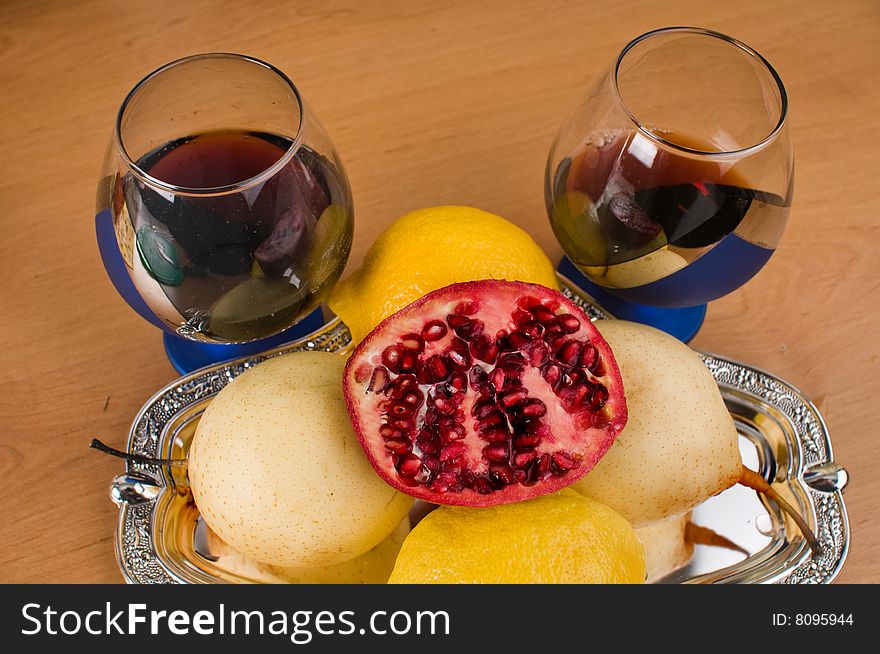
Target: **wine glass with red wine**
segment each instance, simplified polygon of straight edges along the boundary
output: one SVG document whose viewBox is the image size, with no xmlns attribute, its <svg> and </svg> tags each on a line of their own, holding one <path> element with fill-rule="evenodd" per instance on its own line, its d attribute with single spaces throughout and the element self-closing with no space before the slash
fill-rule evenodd
<svg viewBox="0 0 880 654">
<path fill-rule="evenodd" d="M 166 351 L 181 373 L 209 363 L 261 351 L 314 330 L 323 323 L 319 308 L 346 265 L 353 235 L 353 207 L 348 179 L 332 143 L 290 79 L 274 66 L 244 55 L 213 53 L 187 57 L 157 69 L 136 85 L 123 102 L 105 159 L 97 200 L 96 232 L 105 268 L 120 294 L 139 314 L 165 331 Z"/>
<path fill-rule="evenodd" d="M 589 292 L 615 316 L 658 326 L 686 341 L 696 333 L 705 317 L 706 303 L 739 288 L 764 266 L 779 243 L 792 200 L 793 154 L 786 126 L 787 95 L 779 75 L 758 52 L 729 36 L 699 28 L 675 27 L 652 31 L 633 40 L 565 120 L 551 148 L 545 176 L 545 196 L 551 225 L 566 255 L 559 269 Z"/>
</svg>

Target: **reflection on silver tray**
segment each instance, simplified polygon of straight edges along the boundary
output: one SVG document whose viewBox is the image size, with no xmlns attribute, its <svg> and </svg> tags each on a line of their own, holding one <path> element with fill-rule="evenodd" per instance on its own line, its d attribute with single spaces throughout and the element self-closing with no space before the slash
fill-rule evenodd
<svg viewBox="0 0 880 654">
<path fill-rule="evenodd" d="M 815 406 L 791 385 L 769 373 L 716 355 L 700 354 L 714 376 L 739 431 L 744 462 L 774 482 L 777 491 L 785 494 L 812 527 L 821 545 L 821 554 L 814 555 L 795 526 L 788 521 L 775 504 L 740 486 L 729 489 L 695 509 L 692 520 L 736 544 L 744 552 L 698 544 L 690 563 L 662 581 L 670 583 L 829 583 L 838 575 L 848 551 L 849 529 L 842 493 L 847 480 L 846 471 L 834 462 L 827 428 Z M 218 559 L 189 493 L 183 469 L 128 463 L 126 471 L 111 482 L 111 496 L 120 509 L 116 541 L 117 559 L 124 578 L 130 583 L 208 583 L 261 581 L 260 577 L 243 568 L 226 569 Z M 233 378 L 266 358 L 300 350 L 347 351 L 352 343 L 346 326 L 335 319 L 308 337 L 257 356 L 208 367 L 184 376 L 158 392 L 144 406 L 133 421 L 128 443 L 128 451 L 152 457 L 184 458 L 197 421 L 209 400 Z M 563 292 L 581 306 L 594 321 L 611 317 L 564 277 Z"/>
</svg>

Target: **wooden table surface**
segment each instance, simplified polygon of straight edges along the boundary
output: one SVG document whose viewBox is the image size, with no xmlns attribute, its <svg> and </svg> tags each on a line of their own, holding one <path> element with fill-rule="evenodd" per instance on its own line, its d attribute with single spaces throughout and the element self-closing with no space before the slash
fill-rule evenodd
<svg viewBox="0 0 880 654">
<path fill-rule="evenodd" d="M 112 545 L 118 512 L 107 496 L 108 484 L 122 463 L 86 449 L 92 436 L 123 447 L 133 415 L 150 395 L 177 375 L 164 356 L 159 332 L 132 312 L 115 293 L 100 264 L 93 227 L 95 187 L 118 105 L 130 87 L 153 68 L 184 55 L 208 51 L 239 51 L 270 61 L 291 75 L 330 133 L 347 167 L 356 203 L 356 234 L 349 270 L 358 265 L 368 245 L 393 219 L 412 209 L 446 203 L 471 204 L 502 215 L 528 229 L 554 259 L 560 255 L 543 209 L 542 176 L 547 149 L 564 114 L 629 39 L 652 28 L 680 24 L 704 26 L 730 34 L 760 50 L 778 70 L 789 91 L 797 168 L 795 201 L 781 246 L 764 271 L 744 288 L 710 305 L 706 323 L 693 345 L 774 371 L 807 393 L 824 413 L 832 435 L 835 459 L 847 467 L 852 479 L 846 495 L 853 543 L 840 582 L 880 582 L 878 438 L 880 316 L 877 117 L 880 112 L 880 4 L 875 0 L 689 0 L 412 2 L 182 2 L 178 0 L 61 2 L 4 0 L 0 8 L 0 208 L 0 308 L 2 312 L 0 390 L 0 582 L 120 582 Z"/>
</svg>

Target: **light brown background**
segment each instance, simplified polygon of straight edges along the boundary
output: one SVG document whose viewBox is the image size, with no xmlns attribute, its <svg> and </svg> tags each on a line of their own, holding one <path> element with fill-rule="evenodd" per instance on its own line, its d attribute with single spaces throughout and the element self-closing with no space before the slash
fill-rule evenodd
<svg viewBox="0 0 880 654">
<path fill-rule="evenodd" d="M 395 218 L 411 209 L 443 203 L 472 204 L 505 216 L 529 230 L 554 259 L 559 253 L 543 209 L 542 176 L 546 153 L 560 121 L 587 85 L 630 38 L 655 27 L 679 24 L 706 26 L 734 35 L 762 52 L 779 71 L 789 90 L 797 167 L 795 203 L 780 249 L 762 273 L 746 287 L 710 306 L 708 320 L 693 345 L 766 368 L 793 382 L 815 400 L 829 422 L 836 458 L 850 470 L 852 481 L 846 496 L 854 540 L 841 582 L 880 582 L 880 527 L 877 519 L 880 370 L 878 352 L 880 230 L 877 213 L 880 5 L 876 0 L 803 1 L 719 0 L 400 2 L 208 2 L 152 1 L 34 2 L 5 0 L 0 7 L 0 487 L 0 582 L 119 582 L 112 544 L 117 512 L 107 497 L 108 482 L 122 464 L 86 449 L 93 435 L 122 447 L 132 418 L 148 396 L 176 376 L 164 356 L 158 331 L 140 319 L 117 297 L 100 264 L 93 228 L 95 184 L 118 104 L 134 82 L 161 64 L 189 53 L 220 50 L 248 53 L 276 64 L 292 77 L 331 134 L 347 166 L 356 200 L 356 240 L 349 266 L 357 265 L 374 237 Z"/>
</svg>

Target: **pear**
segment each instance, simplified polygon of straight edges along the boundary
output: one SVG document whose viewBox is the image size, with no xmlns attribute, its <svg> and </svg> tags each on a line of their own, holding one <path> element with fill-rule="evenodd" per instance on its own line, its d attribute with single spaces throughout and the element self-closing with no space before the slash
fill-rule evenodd
<svg viewBox="0 0 880 654">
<path fill-rule="evenodd" d="M 738 445 L 738 434 L 714 378 L 696 353 L 674 337 L 645 325 L 619 320 L 597 321 L 596 326 L 611 347 L 621 371 L 626 397 L 629 420 L 610 450 L 586 476 L 574 484 L 573 488 L 612 507 L 636 526 L 683 515 L 709 498 L 738 483 L 751 487 L 773 499 L 796 523 L 815 550 L 816 542 L 808 526 L 792 507 L 774 491 L 763 477 L 743 466 Z"/>
<path fill-rule="evenodd" d="M 645 549 L 647 574 L 646 583 L 653 583 L 687 564 L 693 556 L 694 545 L 687 537 L 690 513 L 664 520 L 657 521 L 634 527 L 635 532 Z"/>
<path fill-rule="evenodd" d="M 359 446 L 346 411 L 342 390 L 343 357 L 329 352 L 294 352 L 262 362 L 231 381 L 209 404 L 198 425 L 189 450 L 188 474 L 195 503 L 208 526 L 228 545 L 257 562 L 282 567 L 334 566 L 361 556 L 384 541 L 406 516 L 414 500 L 385 484 L 374 472 Z"/>
<path fill-rule="evenodd" d="M 255 582 L 281 584 L 385 584 L 390 576 L 402 544 L 410 530 L 409 516 L 405 518 L 388 537 L 366 553 L 347 561 L 327 566 L 303 567 L 286 567 L 267 565 L 258 562 L 232 548 L 209 529 L 207 535 L 210 551 L 215 558 L 214 564 L 218 567 Z"/>
</svg>

